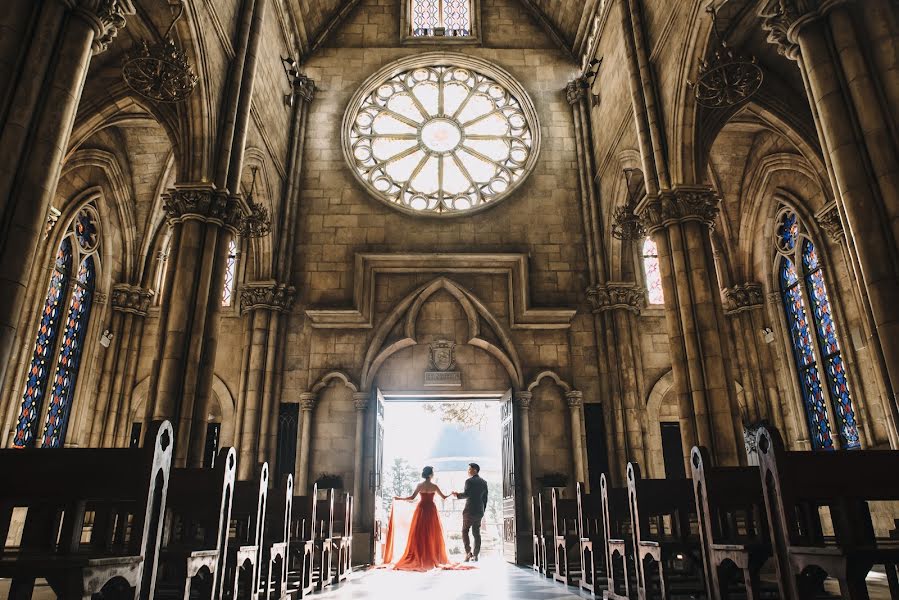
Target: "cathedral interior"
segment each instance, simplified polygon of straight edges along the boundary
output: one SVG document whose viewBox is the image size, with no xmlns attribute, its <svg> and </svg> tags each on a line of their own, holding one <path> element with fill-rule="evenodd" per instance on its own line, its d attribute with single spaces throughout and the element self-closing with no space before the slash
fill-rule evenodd
<svg viewBox="0 0 899 600">
<path fill-rule="evenodd" d="M 112 599 L 465 598 L 753 599 L 899 598 L 899 4 L 894 0 L 3 0 L 0 5 L 0 594 L 11 598 Z M 413 434 L 384 417 L 398 401 L 426 403 L 465 421 L 465 406 L 496 406 L 497 551 L 476 573 L 440 572 L 395 588 L 402 574 L 379 569 L 384 541 L 385 440 Z"/>
</svg>

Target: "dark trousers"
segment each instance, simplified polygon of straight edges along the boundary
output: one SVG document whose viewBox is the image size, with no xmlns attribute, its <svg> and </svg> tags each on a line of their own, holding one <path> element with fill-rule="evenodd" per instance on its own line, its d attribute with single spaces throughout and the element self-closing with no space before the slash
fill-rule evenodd
<svg viewBox="0 0 899 600">
<path fill-rule="evenodd" d="M 481 535 L 480 531 L 483 515 L 476 516 L 467 513 L 463 513 L 462 518 L 462 538 L 466 554 L 473 554 L 473 556 L 478 556 L 481 548 Z M 474 539 L 474 547 L 473 552 L 469 535 L 470 529 Z"/>
</svg>

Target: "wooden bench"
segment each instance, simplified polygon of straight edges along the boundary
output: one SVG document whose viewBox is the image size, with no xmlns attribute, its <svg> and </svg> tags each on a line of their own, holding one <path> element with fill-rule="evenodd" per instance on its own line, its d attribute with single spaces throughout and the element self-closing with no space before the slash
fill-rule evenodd
<svg viewBox="0 0 899 600">
<path fill-rule="evenodd" d="M 604 597 L 614 600 L 636 600 L 637 592 L 634 541 L 632 530 L 631 515 L 628 504 L 628 488 L 614 488 L 610 486 L 606 474 L 602 473 L 600 479 L 600 488 L 603 516 L 608 588 L 604 593 Z"/>
<path fill-rule="evenodd" d="M 737 467 L 713 467 L 706 448 L 694 447 L 691 452 L 692 477 L 704 555 L 704 569 L 709 596 L 714 600 L 724 600 L 734 593 L 749 600 L 762 598 L 763 588 L 760 577 L 760 570 L 772 556 L 772 550 L 759 468 L 755 466 Z M 765 586 L 765 597 L 777 594 L 776 587 Z"/>
<path fill-rule="evenodd" d="M 317 499 L 318 493 L 317 484 L 313 484 L 310 496 L 293 496 L 292 505 L 288 559 L 288 592 L 301 598 L 312 594 L 315 588 L 314 570 L 315 558 L 315 543 L 317 524 L 317 518 L 316 511 L 318 503 Z"/>
<path fill-rule="evenodd" d="M 578 527 L 579 552 L 582 575 L 579 587 L 595 596 L 600 591 L 606 588 L 607 583 L 605 561 L 605 540 L 602 499 L 600 494 L 585 494 L 583 483 L 578 482 L 576 490 L 578 511 L 577 523 Z M 595 553 L 599 549 L 599 556 Z"/>
<path fill-rule="evenodd" d="M 148 433 L 146 447 L 131 449 L 0 449 L 0 544 L 0 577 L 11 578 L 9 598 L 22 599 L 31 597 L 36 577 L 45 579 L 58 597 L 69 599 L 87 599 L 102 592 L 104 598 L 152 598 L 155 573 L 172 458 L 173 432 L 169 422 L 155 422 Z"/>
<path fill-rule="evenodd" d="M 260 581 L 259 596 L 262 600 L 287 600 L 290 596 L 288 590 L 288 567 L 292 509 L 293 501 L 293 476 L 289 474 L 284 476 L 279 487 L 269 491 L 266 504 L 259 583 Z"/>
<path fill-rule="evenodd" d="M 551 494 L 553 518 L 553 534 L 555 558 L 555 568 L 553 577 L 556 582 L 572 585 L 580 578 L 579 550 L 580 539 L 577 521 L 578 515 L 577 500 L 560 498 L 557 490 L 553 489 Z"/>
<path fill-rule="evenodd" d="M 540 573 L 547 578 L 553 578 L 555 570 L 554 534 L 553 530 L 552 507 L 551 495 L 542 492 L 537 495 L 537 520 L 534 525 L 535 532 L 538 536 L 540 560 L 539 564 L 540 568 Z"/>
<path fill-rule="evenodd" d="M 317 590 L 321 590 L 331 585 L 334 580 L 334 524 L 335 490 L 331 488 L 319 489 L 316 499 L 314 539 L 314 545 L 315 551 L 313 563 L 313 576 Z"/>
<path fill-rule="evenodd" d="M 335 494 L 333 525 L 332 547 L 334 554 L 334 573 L 333 582 L 337 583 L 346 580 L 352 572 L 352 525 L 353 497 L 350 493 Z"/>
<path fill-rule="evenodd" d="M 778 433 L 772 429 L 760 428 L 758 442 L 761 476 L 771 539 L 773 543 L 782 598 L 809 598 L 820 592 L 825 577 L 830 576 L 839 581 L 842 597 L 848 599 L 868 599 L 866 577 L 874 565 L 884 565 L 892 598 L 899 598 L 899 581 L 896 566 L 899 561 L 899 539 L 876 536 L 868 502 L 899 502 L 899 451 L 843 451 L 787 452 Z M 822 511 L 830 512 L 829 524 L 822 517 Z M 834 535 L 825 535 L 826 524 L 831 526 Z"/>
<path fill-rule="evenodd" d="M 172 470 L 169 486 L 162 546 L 160 553 L 159 568 L 156 584 L 156 598 L 220 598 L 224 588 L 225 559 L 228 546 L 228 535 L 235 483 L 237 457 L 234 448 L 223 448 L 217 455 L 214 468 L 181 468 Z"/>
<path fill-rule="evenodd" d="M 628 500 L 633 528 L 638 597 L 642 600 L 653 598 L 693 597 L 706 595 L 703 570 L 703 552 L 699 529 L 692 481 L 685 478 L 669 479 L 642 479 L 638 464 L 630 462 L 627 467 L 628 489 Z"/>
<path fill-rule="evenodd" d="M 541 561 L 542 557 L 541 546 L 539 503 L 539 497 L 535 495 L 530 497 L 531 523 L 533 524 L 532 541 L 532 571 L 541 572 Z"/>
<path fill-rule="evenodd" d="M 269 474 L 268 463 L 263 463 L 257 478 L 246 481 L 235 481 L 234 486 L 225 568 L 223 598 L 230 600 L 253 600 L 258 592 L 261 569 L 264 519 L 268 495 Z"/>
</svg>

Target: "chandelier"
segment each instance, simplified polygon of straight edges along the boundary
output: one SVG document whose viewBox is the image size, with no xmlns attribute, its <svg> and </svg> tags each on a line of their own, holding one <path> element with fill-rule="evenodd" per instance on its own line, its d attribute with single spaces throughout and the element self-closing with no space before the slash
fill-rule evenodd
<svg viewBox="0 0 899 600">
<path fill-rule="evenodd" d="M 625 169 L 624 173 L 627 186 L 627 201 L 613 212 L 612 236 L 620 240 L 630 240 L 641 239 L 646 236 L 646 231 L 640 219 L 635 213 L 636 204 L 641 200 L 645 190 L 643 175 L 639 169 Z"/>
<path fill-rule="evenodd" d="M 184 12 L 184 1 L 181 0 L 177 14 L 160 42 L 149 44 L 145 39 L 139 42 L 136 49 L 127 56 L 122 69 L 123 78 L 128 87 L 141 96 L 154 102 L 173 103 L 184 101 L 192 92 L 198 81 L 198 77 L 194 73 L 184 50 L 177 46 L 171 36 L 173 28 Z"/>
<path fill-rule="evenodd" d="M 700 59 L 699 77 L 696 82 L 688 82 L 694 91 L 695 99 L 699 105 L 709 108 L 725 108 L 734 106 L 747 100 L 759 90 L 763 80 L 763 73 L 754 56 L 747 58 L 735 53 L 719 33 L 716 9 L 711 5 L 705 10 L 712 15 L 713 29 L 716 42 L 714 52 L 708 60 Z"/>
<path fill-rule="evenodd" d="M 242 218 L 239 227 L 239 234 L 244 238 L 260 238 L 269 235 L 271 231 L 271 220 L 265 206 L 255 201 L 255 187 L 258 168 L 254 167 L 252 171 L 252 178 L 251 189 L 246 199 L 248 210 Z"/>
</svg>

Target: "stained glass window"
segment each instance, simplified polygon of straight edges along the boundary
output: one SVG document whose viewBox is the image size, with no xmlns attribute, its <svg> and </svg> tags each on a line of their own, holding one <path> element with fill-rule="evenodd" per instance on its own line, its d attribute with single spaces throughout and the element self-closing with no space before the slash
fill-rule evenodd
<svg viewBox="0 0 899 600">
<path fill-rule="evenodd" d="M 647 293 L 647 299 L 649 304 L 658 305 L 664 304 L 664 299 L 657 246 L 651 238 L 647 237 L 644 242 L 642 251 L 642 255 Z"/>
<path fill-rule="evenodd" d="M 795 213 L 785 208 L 780 215 L 776 235 L 776 245 L 779 252 L 779 280 L 793 353 L 802 393 L 805 412 L 814 449 L 834 449 L 833 428 L 826 408 L 830 402 L 837 421 L 837 430 L 842 447 L 850 449 L 860 447 L 858 428 L 851 399 L 848 378 L 840 352 L 836 326 L 832 314 L 822 267 L 814 244 L 803 230 L 802 225 Z M 821 376 L 822 370 L 824 374 L 824 385 Z"/>
<path fill-rule="evenodd" d="M 450 216 L 481 209 L 506 197 L 524 180 L 536 161 L 538 126 L 535 112 L 523 90 L 504 74 L 488 75 L 483 73 L 488 67 L 472 60 L 472 67 L 441 64 L 388 72 L 383 80 L 375 79 L 360 91 L 349 106 L 345 120 L 344 141 L 345 154 L 354 174 L 375 197 L 398 209 L 411 213 Z"/>
<path fill-rule="evenodd" d="M 99 244 L 99 222 L 92 206 L 88 205 L 81 209 L 72 220 L 58 248 L 39 322 L 32 358 L 26 373 L 21 407 L 14 432 L 13 445 L 17 447 L 32 447 L 36 445 L 37 426 L 43 419 L 44 425 L 40 445 L 44 447 L 57 447 L 63 444 L 85 341 L 97 268 Z M 78 265 L 78 272 L 72 278 L 74 265 Z"/>
<path fill-rule="evenodd" d="M 234 288 L 237 257 L 237 246 L 236 241 L 232 238 L 229 245 L 228 255 L 226 261 L 226 266 L 225 277 L 222 295 L 222 306 L 231 306 L 233 298 Z"/>
<path fill-rule="evenodd" d="M 471 35 L 471 19 L 470 0 L 411 0 L 411 21 L 412 35 L 418 37 L 433 36 L 437 35 L 440 28 L 444 30 L 443 35 L 454 37 Z"/>
</svg>

